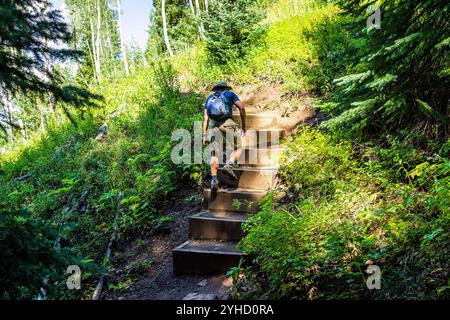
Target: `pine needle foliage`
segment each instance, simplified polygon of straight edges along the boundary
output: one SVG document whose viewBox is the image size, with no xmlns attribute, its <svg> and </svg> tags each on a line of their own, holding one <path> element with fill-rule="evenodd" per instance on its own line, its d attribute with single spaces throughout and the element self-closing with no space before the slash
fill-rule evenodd
<svg viewBox="0 0 450 320">
<path fill-rule="evenodd" d="M 261 22 L 265 15 L 264 11 L 257 5 L 259 1 L 251 0 L 238 0 L 234 1 L 228 0 L 214 2 L 209 14 L 205 16 L 206 46 L 210 58 L 214 63 L 221 64 L 226 64 L 237 59 L 245 57 L 260 41 L 265 33 L 266 28 Z"/>
<path fill-rule="evenodd" d="M 78 106 L 87 102 L 92 103 L 101 97 L 90 94 L 86 89 L 75 86 L 63 86 L 63 77 L 49 66 L 50 62 L 60 62 L 79 57 L 80 52 L 66 48 L 62 45 L 69 42 L 71 37 L 68 27 L 59 11 L 52 8 L 48 1 L 40 0 L 6 0 L 1 2 L 0 11 L 0 44 L 0 86 L 2 93 L 9 97 L 13 97 L 18 94 L 26 94 L 33 93 L 43 96 L 51 94 L 56 101 L 61 101 Z"/>
<path fill-rule="evenodd" d="M 361 45 L 355 54 L 358 59 L 350 68 L 351 72 L 335 80 L 338 90 L 334 100 L 328 107 L 328 110 L 338 116 L 324 125 L 329 128 L 350 133 L 364 133 L 376 134 L 404 129 L 419 131 L 431 138 L 444 138 L 448 135 L 450 86 L 449 59 L 449 32 L 450 4 L 446 1 L 421 1 L 417 0 L 403 1 L 386 0 L 381 1 L 339 0 L 338 4 L 344 9 L 344 14 L 352 16 L 354 20 L 345 27 L 355 35 Z M 378 5 L 381 13 L 380 28 L 367 28 L 367 20 L 373 12 L 374 5 Z"/>
</svg>

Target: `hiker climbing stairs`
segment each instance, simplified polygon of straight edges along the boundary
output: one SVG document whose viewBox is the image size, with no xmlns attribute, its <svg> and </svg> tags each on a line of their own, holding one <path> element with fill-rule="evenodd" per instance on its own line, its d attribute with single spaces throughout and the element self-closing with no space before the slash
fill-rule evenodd
<svg viewBox="0 0 450 320">
<path fill-rule="evenodd" d="M 248 134 L 254 134 L 254 139 L 248 139 L 250 142 L 243 146 L 244 150 L 241 155 L 240 161 L 241 165 L 233 171 L 238 179 L 232 178 L 219 168 L 219 186 L 225 185 L 229 188 L 219 188 L 216 192 L 210 189 L 204 190 L 204 197 L 207 210 L 189 217 L 189 233 L 190 239 L 173 249 L 173 264 L 174 272 L 178 274 L 196 274 L 219 273 L 224 272 L 237 265 L 244 254 L 236 249 L 236 243 L 244 237 L 242 226 L 249 214 L 258 210 L 258 205 L 270 189 L 274 187 L 275 183 L 279 157 L 283 147 L 279 145 L 279 140 L 286 135 L 291 124 L 288 119 L 280 118 L 277 114 L 269 112 L 267 113 L 248 113 L 246 119 L 247 127 L 254 130 L 247 130 Z M 240 126 L 240 119 L 239 114 L 234 114 L 233 118 Z"/>
</svg>

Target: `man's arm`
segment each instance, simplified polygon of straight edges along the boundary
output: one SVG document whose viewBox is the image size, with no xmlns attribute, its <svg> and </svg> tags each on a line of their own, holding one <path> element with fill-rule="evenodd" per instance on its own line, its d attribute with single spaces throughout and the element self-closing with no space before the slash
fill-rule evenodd
<svg viewBox="0 0 450 320">
<path fill-rule="evenodd" d="M 247 128 L 246 125 L 246 112 L 245 107 L 241 101 L 239 100 L 234 103 L 235 105 L 239 110 L 241 118 L 242 126 L 242 128 L 241 128 L 244 134 L 245 134 Z"/>
<path fill-rule="evenodd" d="M 203 129 L 203 137 L 204 137 L 203 141 L 206 141 L 206 135 L 208 128 L 209 123 L 209 119 L 206 109 L 204 111 Z"/>
</svg>

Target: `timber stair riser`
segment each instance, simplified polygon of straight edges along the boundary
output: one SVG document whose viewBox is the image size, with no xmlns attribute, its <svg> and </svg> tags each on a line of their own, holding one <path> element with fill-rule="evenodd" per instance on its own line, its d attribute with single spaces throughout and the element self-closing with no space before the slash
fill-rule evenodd
<svg viewBox="0 0 450 320">
<path fill-rule="evenodd" d="M 173 260 L 174 272 L 177 274 L 208 274 L 225 273 L 231 268 L 237 265 L 244 254 L 237 251 L 234 247 L 234 243 L 226 242 L 221 243 L 221 242 L 214 243 L 210 241 L 187 241 L 173 250 Z"/>
<path fill-rule="evenodd" d="M 226 185 L 233 187 L 244 189 L 264 190 L 268 190 L 273 188 L 275 183 L 276 173 L 276 169 L 266 169 L 244 168 L 239 168 L 233 171 L 237 175 L 237 179 L 230 177 L 223 169 L 219 169 L 218 176 L 219 180 Z"/>
<path fill-rule="evenodd" d="M 254 148 L 248 148 L 244 149 L 238 159 L 238 164 L 245 168 L 245 167 L 256 168 L 273 167 L 277 167 L 279 164 L 280 155 L 284 149 L 283 147 L 275 147 L 273 148 L 266 148 L 262 149 Z"/>
<path fill-rule="evenodd" d="M 278 129 L 278 120 L 276 116 L 277 115 L 269 114 L 247 114 L 246 119 L 246 128 L 251 129 Z M 233 114 L 233 119 L 239 126 L 240 128 L 242 125 L 241 118 L 239 114 Z"/>
<path fill-rule="evenodd" d="M 251 213 L 257 211 L 259 202 L 263 199 L 266 194 L 266 192 L 258 190 L 254 190 L 250 191 L 246 190 L 242 191 L 238 190 L 232 190 L 234 191 L 220 190 L 216 191 L 206 190 L 204 192 L 204 196 L 207 201 L 207 206 L 208 210 L 215 212 L 228 212 Z"/>
<path fill-rule="evenodd" d="M 193 216 L 189 218 L 189 231 L 190 237 L 194 239 L 217 240 L 238 241 L 242 239 L 244 235 L 242 228 L 242 224 L 248 216 L 242 215 L 238 218 L 232 218 L 213 216 L 202 213 Z"/>
<path fill-rule="evenodd" d="M 274 130 L 270 129 L 262 129 L 258 130 L 251 129 L 247 130 L 245 139 L 243 139 L 243 148 L 266 148 L 280 145 L 280 140 L 284 138 L 287 134 L 285 130 L 277 129 Z"/>
</svg>

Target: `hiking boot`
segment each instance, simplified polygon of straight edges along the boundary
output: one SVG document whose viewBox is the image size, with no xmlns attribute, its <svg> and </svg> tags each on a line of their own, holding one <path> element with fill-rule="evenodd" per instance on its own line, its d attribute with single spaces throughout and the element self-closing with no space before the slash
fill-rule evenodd
<svg viewBox="0 0 450 320">
<path fill-rule="evenodd" d="M 235 168 L 231 165 L 229 164 L 225 164 L 227 165 L 224 165 L 222 169 L 223 169 L 223 171 L 235 179 L 237 179 L 237 177 L 233 169 Z"/>
<path fill-rule="evenodd" d="M 211 182 L 211 190 L 217 190 L 218 188 L 218 179 L 212 179 Z"/>
</svg>

